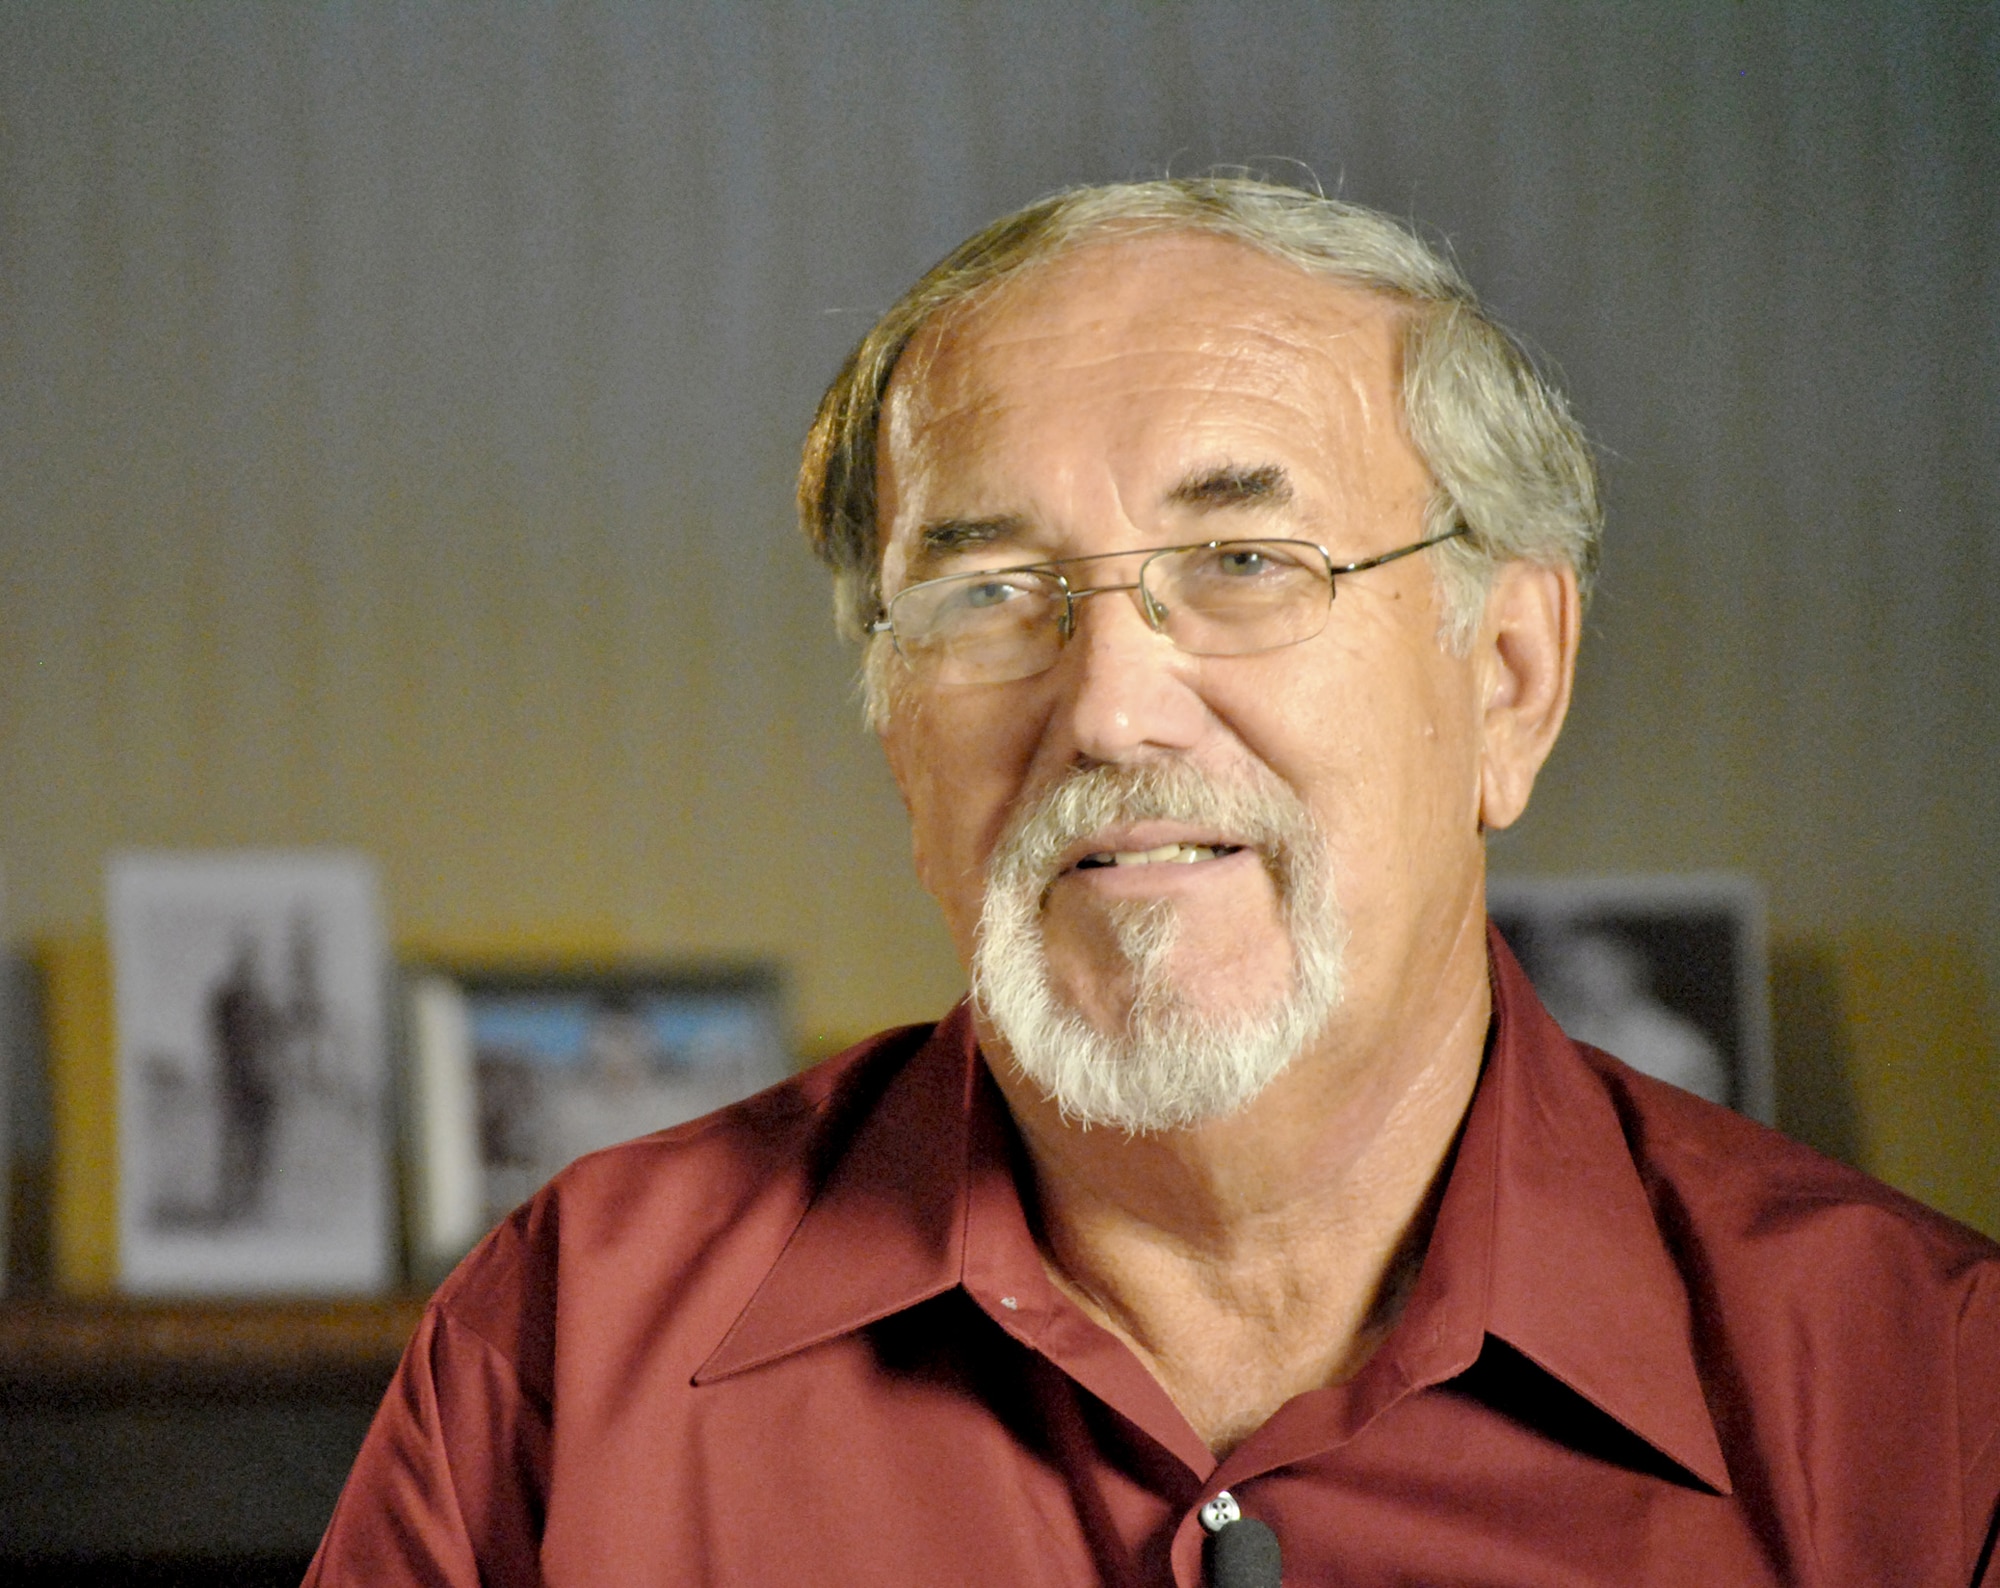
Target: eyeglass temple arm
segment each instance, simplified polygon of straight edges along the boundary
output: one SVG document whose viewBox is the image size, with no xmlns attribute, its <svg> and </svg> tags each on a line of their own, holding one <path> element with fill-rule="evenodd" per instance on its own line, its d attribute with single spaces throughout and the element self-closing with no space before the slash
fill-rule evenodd
<svg viewBox="0 0 2000 1588">
<path fill-rule="evenodd" d="M 1445 532 L 1367 559 L 1329 566 L 1329 574 L 1334 577 L 1368 570 L 1394 562 L 1455 538 L 1470 536 L 1470 527 L 1462 522 Z"/>
</svg>

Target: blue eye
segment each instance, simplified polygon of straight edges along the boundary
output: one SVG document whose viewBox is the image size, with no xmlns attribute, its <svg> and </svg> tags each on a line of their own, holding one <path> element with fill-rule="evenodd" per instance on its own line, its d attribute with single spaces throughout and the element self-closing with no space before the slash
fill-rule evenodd
<svg viewBox="0 0 2000 1588">
<path fill-rule="evenodd" d="M 1007 603 L 1029 593 L 1020 582 L 1003 579 L 992 579 L 966 583 L 959 592 L 959 604 L 971 609 L 987 609 Z"/>
<path fill-rule="evenodd" d="M 1233 583 L 1261 582 L 1277 578 L 1286 578 L 1303 570 L 1298 560 L 1272 545 L 1236 543 L 1198 550 L 1190 559 L 1189 570 L 1194 577 Z"/>
</svg>

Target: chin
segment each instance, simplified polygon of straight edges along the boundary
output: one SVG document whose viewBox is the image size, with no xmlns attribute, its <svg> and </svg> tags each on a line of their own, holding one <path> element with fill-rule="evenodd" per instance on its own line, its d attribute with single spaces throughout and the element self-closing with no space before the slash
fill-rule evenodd
<svg viewBox="0 0 2000 1588">
<path fill-rule="evenodd" d="M 1183 1129 L 1236 1113 L 1262 1092 L 1322 1031 L 1342 999 L 1346 934 L 1330 885 L 1326 847 L 1300 801 L 1271 774 L 1226 788 L 1189 765 L 1154 769 L 1098 768 L 1073 775 L 1020 815 L 993 855 L 972 957 L 973 997 L 1021 1071 L 1072 1123 L 1144 1133 Z M 1114 1030 L 1098 1025 L 1057 989 L 1050 969 L 1046 901 L 1064 851 L 1119 820 L 1196 820 L 1239 833 L 1266 858 L 1278 887 L 1281 941 L 1271 945 L 1291 972 L 1269 996 L 1244 1008 L 1242 985 L 1226 968 L 1243 962 L 1243 950 L 1233 947 L 1226 960 L 1200 950 L 1210 922 L 1194 933 L 1173 896 L 1102 901 L 1124 1016 Z M 1226 984 L 1226 1007 L 1203 995 L 1219 983 Z M 1194 977 L 1176 962 L 1193 956 L 1202 968 Z"/>
<path fill-rule="evenodd" d="M 972 974 L 975 998 L 1020 1070 L 1072 1124 L 1146 1134 L 1189 1128 L 1237 1113 L 1261 1094 L 1321 1032 L 1340 1003 L 1342 958 L 1336 922 L 1291 944 L 1293 975 L 1281 992 L 1250 1007 L 1222 1007 L 1192 995 L 1172 966 L 1178 922 L 1171 907 L 1155 902 L 1113 916 L 1132 989 L 1123 1022 L 1111 1030 L 1089 1019 L 1053 988 L 1039 924 L 1028 912 L 989 909 L 983 922 Z"/>
</svg>

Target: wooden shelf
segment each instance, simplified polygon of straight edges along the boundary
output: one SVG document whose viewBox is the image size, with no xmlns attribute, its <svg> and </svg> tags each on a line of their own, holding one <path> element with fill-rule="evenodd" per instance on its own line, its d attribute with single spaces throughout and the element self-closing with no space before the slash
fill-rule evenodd
<svg viewBox="0 0 2000 1588">
<path fill-rule="evenodd" d="M 12 1300 L 0 1304 L 0 1385 L 17 1391 L 85 1385 L 205 1384 L 218 1387 L 287 1381 L 370 1380 L 385 1384 L 423 1312 L 423 1297 L 402 1296 L 365 1301 L 191 1302 Z"/>
</svg>

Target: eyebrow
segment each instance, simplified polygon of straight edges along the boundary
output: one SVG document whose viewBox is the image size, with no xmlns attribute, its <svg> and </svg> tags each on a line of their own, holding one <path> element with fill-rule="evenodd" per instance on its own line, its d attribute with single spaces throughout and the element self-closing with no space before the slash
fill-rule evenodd
<svg viewBox="0 0 2000 1588">
<path fill-rule="evenodd" d="M 1012 514 L 981 518 L 947 518 L 924 524 L 917 533 L 919 556 L 926 560 L 968 549 L 1021 538 L 1026 533 L 1027 521 L 1022 516 Z"/>
<path fill-rule="evenodd" d="M 1191 507 L 1202 511 L 1248 506 L 1279 506 L 1291 502 L 1295 494 L 1286 470 L 1277 463 L 1250 467 L 1225 465 L 1199 472 L 1186 478 L 1167 495 L 1169 504 Z"/>
<path fill-rule="evenodd" d="M 1167 503 L 1207 511 L 1249 506 L 1283 506 L 1295 498 L 1288 472 L 1278 463 L 1251 467 L 1223 464 L 1187 476 L 1167 494 Z M 939 519 L 923 524 L 917 532 L 917 561 L 925 564 L 970 549 L 1027 539 L 1030 522 L 1019 513 L 981 517 Z"/>
</svg>

